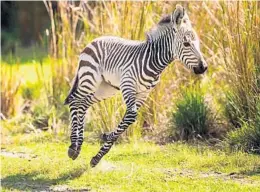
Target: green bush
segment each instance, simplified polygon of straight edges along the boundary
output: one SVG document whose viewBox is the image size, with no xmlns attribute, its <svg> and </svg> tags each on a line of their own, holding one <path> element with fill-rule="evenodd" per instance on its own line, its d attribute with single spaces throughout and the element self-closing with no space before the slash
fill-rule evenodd
<svg viewBox="0 0 260 192">
<path fill-rule="evenodd" d="M 260 154 L 260 102 L 259 102 L 257 107 L 257 111 L 255 119 L 252 119 L 248 121 L 244 121 L 240 129 L 237 129 L 228 133 L 226 141 L 232 149 L 238 149 L 243 150 L 247 152 L 251 152 Z"/>
<path fill-rule="evenodd" d="M 173 127 L 176 132 L 176 136 L 177 136 L 182 140 L 188 140 L 194 138 L 198 138 L 205 137 L 209 136 L 209 121 L 210 111 L 207 105 L 204 100 L 204 95 L 200 90 L 198 86 L 194 86 L 196 87 L 189 88 L 183 91 L 183 94 L 181 95 L 181 99 L 176 102 L 176 112 L 173 113 L 172 120 Z"/>
</svg>

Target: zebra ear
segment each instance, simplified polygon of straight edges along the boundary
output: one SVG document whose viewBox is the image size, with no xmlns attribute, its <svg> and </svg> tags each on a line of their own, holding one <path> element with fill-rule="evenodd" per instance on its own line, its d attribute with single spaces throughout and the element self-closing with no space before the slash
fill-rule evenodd
<svg viewBox="0 0 260 192">
<path fill-rule="evenodd" d="M 181 5 L 177 4 L 176 7 L 176 8 L 173 14 L 172 15 L 172 21 L 175 25 L 179 26 L 180 25 L 183 18 L 185 14 L 185 10 Z"/>
</svg>

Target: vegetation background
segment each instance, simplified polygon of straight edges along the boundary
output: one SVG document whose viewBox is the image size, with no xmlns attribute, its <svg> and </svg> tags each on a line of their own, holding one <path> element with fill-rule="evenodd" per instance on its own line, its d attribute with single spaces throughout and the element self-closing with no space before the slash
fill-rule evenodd
<svg viewBox="0 0 260 192">
<path fill-rule="evenodd" d="M 188 191 L 192 190 L 209 191 L 224 191 L 259 190 L 260 155 L 260 2 L 248 2 L 244 1 L 230 2 L 221 1 L 207 2 L 121 2 L 99 1 L 95 2 L 81 1 L 6 2 L 1 1 L 1 132 L 2 174 L 1 178 L 4 190 L 32 191 L 37 190 L 101 190 L 107 185 L 107 191 L 158 191 L 162 185 L 164 190 Z M 201 49 L 210 68 L 205 75 L 196 76 L 184 68 L 182 64 L 174 62 L 164 71 L 160 82 L 150 95 L 144 107 L 140 110 L 137 122 L 132 125 L 123 136 L 119 143 L 129 143 L 125 148 L 119 144 L 114 151 L 119 151 L 107 156 L 110 162 L 101 165 L 96 172 L 83 168 L 88 166 L 87 162 L 97 149 L 100 133 L 113 130 L 121 119 L 125 110 L 120 93 L 112 98 L 94 105 L 88 112 L 85 127 L 85 144 L 90 149 L 83 149 L 81 160 L 75 163 L 68 161 L 65 154 L 69 139 L 69 107 L 62 105 L 70 87 L 70 83 L 76 71 L 78 55 L 84 47 L 96 37 L 104 35 L 113 35 L 136 40 L 145 40 L 145 33 L 157 23 L 163 15 L 172 13 L 177 3 L 184 6 L 201 40 Z M 166 180 L 167 186 L 159 182 L 158 186 L 145 184 L 151 168 L 154 176 L 151 181 Z M 133 183 L 133 189 L 128 189 L 126 184 L 116 179 L 130 171 L 132 175 L 126 175 Z M 52 186 L 67 184 L 65 189 Z M 65 168 L 64 160 L 72 168 Z M 63 155 L 56 157 L 52 151 Z M 101 172 L 108 167 L 111 172 Z M 53 165 L 45 164 L 53 159 Z M 54 171 L 56 165 L 60 171 Z M 138 181 L 138 170 L 141 175 Z M 33 160 L 33 154 L 38 157 Z M 186 183 L 191 183 L 186 189 Z M 15 165 L 10 167 L 10 162 Z M 118 186 L 113 181 L 118 182 Z"/>
</svg>

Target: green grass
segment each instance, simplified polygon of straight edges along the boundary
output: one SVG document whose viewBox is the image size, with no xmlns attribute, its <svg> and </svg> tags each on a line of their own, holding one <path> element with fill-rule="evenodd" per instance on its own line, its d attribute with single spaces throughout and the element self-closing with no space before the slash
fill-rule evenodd
<svg viewBox="0 0 260 192">
<path fill-rule="evenodd" d="M 246 154 L 241 152 L 229 153 L 218 150 L 214 150 L 202 145 L 194 146 L 178 143 L 161 146 L 150 143 L 139 142 L 127 144 L 122 144 L 114 146 L 111 151 L 100 163 L 96 168 L 89 168 L 89 161 L 99 148 L 99 144 L 93 145 L 85 143 L 81 153 L 77 160 L 73 161 L 67 157 L 67 148 L 69 144 L 58 140 L 48 138 L 40 140 L 25 142 L 18 144 L 1 145 L 4 151 L 13 152 L 18 155 L 24 153 L 26 157 L 9 157 L 2 154 L 1 159 L 1 169 L 2 191 L 32 191 L 51 190 L 102 191 L 230 191 L 260 191 L 260 157 L 255 155 Z"/>
</svg>

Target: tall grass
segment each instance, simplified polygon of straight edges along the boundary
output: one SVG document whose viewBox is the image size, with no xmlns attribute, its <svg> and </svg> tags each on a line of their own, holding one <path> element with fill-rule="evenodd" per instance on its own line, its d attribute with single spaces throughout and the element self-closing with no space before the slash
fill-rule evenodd
<svg viewBox="0 0 260 192">
<path fill-rule="evenodd" d="M 247 122 L 255 118 L 257 111 L 257 101 L 259 97 L 260 91 L 259 81 L 260 77 L 259 69 L 260 67 L 260 26 L 260 18 L 259 16 L 260 10 L 258 2 L 243 2 L 227 3 L 221 2 L 218 6 L 218 12 L 222 12 L 218 16 L 214 18 L 221 27 L 221 30 L 217 31 L 218 35 L 213 38 L 218 47 L 220 60 L 219 63 L 223 68 L 223 78 L 227 86 L 225 90 L 224 90 L 226 98 L 224 106 L 226 116 L 233 127 L 241 127 L 241 122 Z"/>
<path fill-rule="evenodd" d="M 248 152 L 255 152 L 259 153 L 259 120 L 260 78 L 260 40 L 260 11 L 259 2 L 235 2 L 231 3 L 221 2 L 213 9 L 206 9 L 210 16 L 210 19 L 216 23 L 221 29 L 214 32 L 215 36 L 206 36 L 211 40 L 215 42 L 216 50 L 219 59 L 218 63 L 221 69 L 222 85 L 224 95 L 221 99 L 224 110 L 225 117 L 229 123 L 229 127 L 233 130 L 227 134 L 227 142 L 231 147 L 232 149 L 237 148 L 242 149 Z M 233 128 L 239 128 L 236 130 Z"/>
<path fill-rule="evenodd" d="M 1 87 L 1 119 L 4 119 L 8 117 L 16 115 L 19 110 L 20 105 L 19 101 L 18 94 L 19 88 L 21 84 L 21 77 L 19 74 L 19 65 L 11 65 L 1 64 L 1 79 L 0 83 Z"/>
</svg>

